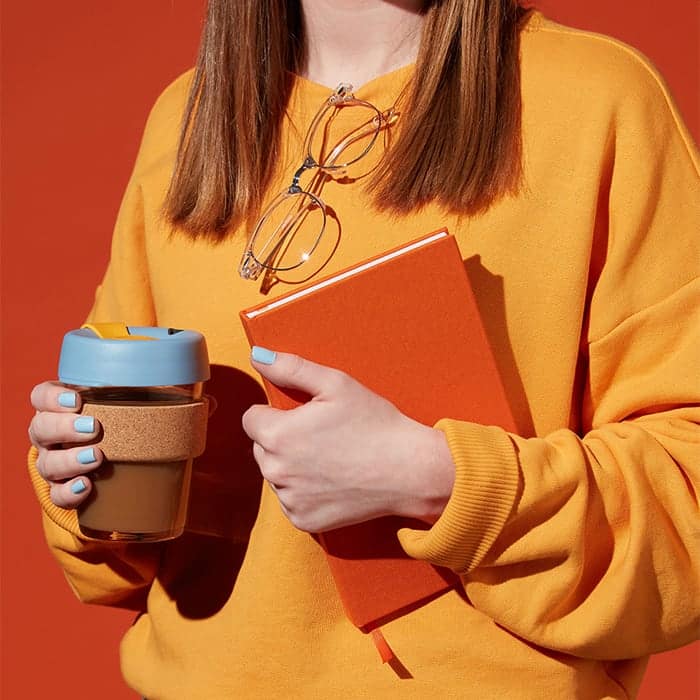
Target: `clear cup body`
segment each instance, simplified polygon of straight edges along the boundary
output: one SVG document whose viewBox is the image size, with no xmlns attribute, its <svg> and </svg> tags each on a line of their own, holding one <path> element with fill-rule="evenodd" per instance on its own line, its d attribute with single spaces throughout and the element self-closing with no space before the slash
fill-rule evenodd
<svg viewBox="0 0 700 700">
<path fill-rule="evenodd" d="M 185 525 L 194 455 L 187 452 L 192 440 L 187 432 L 197 430 L 197 422 L 192 416 L 201 415 L 203 383 L 199 382 L 191 385 L 138 387 L 71 387 L 80 393 L 82 400 L 82 414 L 95 416 L 103 427 L 96 444 L 103 451 L 105 458 L 99 468 L 89 474 L 93 484 L 90 495 L 78 509 L 78 521 L 81 532 L 87 537 L 100 540 L 139 542 L 152 542 L 172 539 L 182 534 Z"/>
</svg>

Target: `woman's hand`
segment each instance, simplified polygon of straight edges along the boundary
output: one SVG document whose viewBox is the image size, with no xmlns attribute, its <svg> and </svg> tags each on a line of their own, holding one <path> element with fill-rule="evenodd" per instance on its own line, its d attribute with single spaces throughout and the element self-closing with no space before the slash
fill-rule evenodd
<svg viewBox="0 0 700 700">
<path fill-rule="evenodd" d="M 89 495 L 92 485 L 90 479 L 85 476 L 101 464 L 103 457 L 101 450 L 89 444 L 95 441 L 100 430 L 99 422 L 93 417 L 76 415 L 81 406 L 81 398 L 78 393 L 56 382 L 44 382 L 34 387 L 31 393 L 31 403 L 37 411 L 29 426 L 29 438 L 38 451 L 37 469 L 43 478 L 49 483 L 51 500 L 55 505 L 65 508 L 75 508 Z"/>
<path fill-rule="evenodd" d="M 311 397 L 308 403 L 287 411 L 260 405 L 253 406 L 243 415 L 243 428 L 254 442 L 254 454 L 263 476 L 272 486 L 286 515 L 297 528 L 310 532 L 320 532 L 386 515 L 400 515 L 434 522 L 440 515 L 451 493 L 454 480 L 454 466 L 444 435 L 403 415 L 390 403 L 342 372 L 313 363 L 297 356 L 254 348 L 252 365 L 265 377 L 278 386 L 301 390 Z"/>
</svg>

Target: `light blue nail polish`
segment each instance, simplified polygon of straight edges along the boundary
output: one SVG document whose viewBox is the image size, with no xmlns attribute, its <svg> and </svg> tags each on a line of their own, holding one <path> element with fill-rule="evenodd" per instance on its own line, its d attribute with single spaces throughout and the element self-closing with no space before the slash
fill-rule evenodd
<svg viewBox="0 0 700 700">
<path fill-rule="evenodd" d="M 81 464 L 85 465 L 93 463 L 97 460 L 95 455 L 94 448 L 90 447 L 82 450 L 77 454 L 77 461 Z"/>
<path fill-rule="evenodd" d="M 87 487 L 83 479 L 79 479 L 71 484 L 70 489 L 73 494 L 77 495 L 83 493 Z"/>
<path fill-rule="evenodd" d="M 94 417 L 90 416 L 81 416 L 74 421 L 74 428 L 76 432 L 83 433 L 93 433 L 95 429 L 94 424 Z"/>
<path fill-rule="evenodd" d="M 262 364 L 269 365 L 273 364 L 275 361 L 277 356 L 276 352 L 270 350 L 262 347 L 256 346 L 252 347 L 251 355 L 252 359 Z"/>
<path fill-rule="evenodd" d="M 63 407 L 68 408 L 76 408 L 76 401 L 77 401 L 75 392 L 67 391 L 59 394 L 58 399 L 58 404 Z"/>
</svg>

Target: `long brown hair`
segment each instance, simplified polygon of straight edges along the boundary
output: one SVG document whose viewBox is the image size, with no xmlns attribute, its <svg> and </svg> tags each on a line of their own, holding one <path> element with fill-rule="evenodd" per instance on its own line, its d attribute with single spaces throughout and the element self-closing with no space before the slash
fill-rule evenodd
<svg viewBox="0 0 700 700">
<path fill-rule="evenodd" d="M 433 201 L 454 212 L 471 213 L 488 207 L 495 199 L 517 189 L 521 171 L 519 54 L 519 29 L 527 13 L 516 0 L 432 0 L 426 3 L 426 16 L 414 77 L 401 110 L 407 117 L 368 187 L 378 208 L 403 214 Z M 231 229 L 257 213 L 279 157 L 280 132 L 295 73 L 304 65 L 303 21 L 298 0 L 209 0 L 206 21 L 185 115 L 176 164 L 165 204 L 166 219 L 193 237 L 223 239 Z"/>
</svg>

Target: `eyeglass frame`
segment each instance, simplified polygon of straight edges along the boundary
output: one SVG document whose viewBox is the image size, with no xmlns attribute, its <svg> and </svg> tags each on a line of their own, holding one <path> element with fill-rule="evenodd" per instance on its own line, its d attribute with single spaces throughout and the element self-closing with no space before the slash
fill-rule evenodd
<svg viewBox="0 0 700 700">
<path fill-rule="evenodd" d="M 295 172 L 290 185 L 275 196 L 258 220 L 249 238 L 238 267 L 240 278 L 256 281 L 263 272 L 283 272 L 295 269 L 306 263 L 318 246 L 325 230 L 327 215 L 325 202 L 311 191 L 313 184 L 307 189 L 300 187 L 299 181 L 304 172 L 316 169 L 319 173 L 341 171 L 363 158 L 373 147 L 383 128 L 393 123 L 397 116 L 394 106 L 382 112 L 374 105 L 367 101 L 356 98 L 353 92 L 353 85 L 341 82 L 320 107 L 307 130 L 304 140 L 305 159 Z M 257 236 L 272 212 L 290 195 L 306 195 L 322 214 L 322 222 L 314 243 L 296 264 L 282 267 L 268 264 L 269 260 L 276 255 L 285 240 L 302 214 L 297 213 L 290 224 L 287 214 L 283 220 L 273 231 L 263 249 L 264 250 L 277 238 L 277 234 L 281 231 L 281 235 L 264 261 L 259 260 L 252 251 Z M 316 161 L 311 152 L 313 141 L 319 127 L 329 110 L 342 108 L 346 106 L 361 106 L 374 111 L 375 115 L 336 144 L 322 164 Z M 354 133 L 367 124 L 372 124 L 374 133 L 369 143 L 360 154 L 346 162 L 338 164 L 334 162 L 346 147 L 355 140 L 367 136 L 367 128 L 360 134 Z"/>
</svg>

